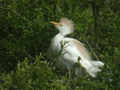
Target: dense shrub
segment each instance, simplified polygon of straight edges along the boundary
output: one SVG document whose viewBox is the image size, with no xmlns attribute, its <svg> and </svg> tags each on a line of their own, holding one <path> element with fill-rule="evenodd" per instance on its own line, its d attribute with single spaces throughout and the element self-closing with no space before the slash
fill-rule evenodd
<svg viewBox="0 0 120 90">
<path fill-rule="evenodd" d="M 99 1 L 85 0 L 45 0 L 1 0 L 0 3 L 0 73 L 1 77 L 0 86 L 1 90 L 24 90 L 35 89 L 42 90 L 40 89 L 47 90 L 45 89 L 58 90 L 86 90 L 90 89 L 91 90 L 97 90 L 101 89 L 110 90 L 120 90 L 120 85 L 119 81 L 120 79 L 120 69 L 119 71 L 120 63 L 119 59 L 120 57 L 120 38 L 119 40 L 120 33 L 120 29 L 119 25 L 120 21 L 119 17 L 120 15 L 119 11 L 120 5 L 119 7 L 120 1 L 110 0 Z M 81 41 L 86 44 L 86 46 L 90 51 L 94 59 L 101 59 L 105 64 L 105 66 L 102 73 L 99 73 L 97 78 L 94 79 L 86 75 L 78 78 L 74 77 L 69 80 L 66 75 L 59 75 L 56 70 L 53 69 L 54 67 L 48 64 L 53 60 L 49 60 L 46 52 L 49 46 L 51 38 L 57 33 L 57 30 L 51 25 L 48 23 L 52 20 L 58 21 L 62 17 L 67 17 L 75 22 L 75 32 L 71 36 Z M 39 53 L 43 54 L 39 56 Z"/>
<path fill-rule="evenodd" d="M 3 90 L 35 90 L 33 89 L 38 90 L 45 90 L 49 88 L 52 90 L 55 88 L 59 88 L 59 90 L 63 88 L 63 89 L 67 87 L 61 83 L 56 83 L 57 76 L 56 75 L 53 71 L 52 73 L 52 69 L 47 65 L 46 61 L 41 60 L 41 57 L 43 56 L 36 56 L 34 63 L 31 64 L 28 58 L 25 58 L 24 62 L 20 63 L 18 63 L 16 70 L 16 72 L 11 72 L 8 74 L 7 75 L 3 74 L 2 77 L 3 81 L 0 86 L 0 89 Z"/>
<path fill-rule="evenodd" d="M 48 64 L 42 55 L 38 56 L 37 55 L 34 59 L 34 62 L 30 63 L 31 60 L 27 58 L 26 57 L 22 63 L 18 63 L 15 73 L 14 71 L 12 71 L 8 74 L 1 74 L 2 82 L 0 82 L 0 89 L 3 90 L 42 90 L 69 90 L 87 90 L 89 87 L 89 90 L 96 90 L 101 89 L 112 90 L 120 88 L 118 84 L 119 84 L 119 80 L 116 78 L 114 78 L 115 76 L 119 78 L 119 74 L 118 76 L 117 73 L 118 72 L 112 73 L 113 70 L 110 70 L 110 67 L 106 67 L 106 71 L 105 69 L 102 74 L 100 73 L 99 73 L 97 78 L 95 78 L 95 79 L 88 76 L 79 76 L 81 77 L 72 76 L 72 78 L 68 78 L 66 75 L 62 75 L 55 73 L 55 72 Z"/>
</svg>

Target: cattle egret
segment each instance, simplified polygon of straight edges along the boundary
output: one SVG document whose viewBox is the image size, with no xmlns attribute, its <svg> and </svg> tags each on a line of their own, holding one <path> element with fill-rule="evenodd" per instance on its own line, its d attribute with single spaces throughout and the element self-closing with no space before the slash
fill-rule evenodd
<svg viewBox="0 0 120 90">
<path fill-rule="evenodd" d="M 61 17 L 60 22 L 51 21 L 50 23 L 55 25 L 55 26 L 59 31 L 59 32 L 52 40 L 50 48 L 51 52 L 49 53 L 54 53 L 56 54 L 60 52 L 62 53 L 58 56 L 58 61 L 55 61 L 59 63 L 58 65 L 60 65 L 66 67 L 67 70 L 71 70 L 73 67 L 75 63 L 79 63 L 88 73 L 90 76 L 95 77 L 96 77 L 97 72 L 100 72 L 101 71 L 100 67 L 101 67 L 105 64 L 100 61 L 96 61 L 92 60 L 91 56 L 90 56 L 88 51 L 85 47 L 81 42 L 77 40 L 72 38 L 68 38 L 66 35 L 73 33 L 74 28 L 73 27 L 73 22 L 70 20 L 66 18 L 62 18 Z M 77 72 L 76 73 L 79 71 L 76 69 Z M 79 59 L 81 60 L 78 60 Z"/>
</svg>

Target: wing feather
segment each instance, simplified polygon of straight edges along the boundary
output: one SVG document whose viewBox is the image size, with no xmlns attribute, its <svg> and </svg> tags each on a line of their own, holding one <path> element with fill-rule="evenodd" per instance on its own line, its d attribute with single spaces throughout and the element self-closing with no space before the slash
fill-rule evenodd
<svg viewBox="0 0 120 90">
<path fill-rule="evenodd" d="M 67 38 L 63 41 L 65 42 L 69 42 L 67 43 L 66 44 L 64 50 L 64 52 L 70 53 L 68 54 L 74 57 L 78 57 L 76 58 L 80 57 L 82 59 L 92 60 L 91 59 L 91 58 L 88 51 L 85 47 L 84 44 L 83 44 L 77 40 L 75 39 Z"/>
</svg>

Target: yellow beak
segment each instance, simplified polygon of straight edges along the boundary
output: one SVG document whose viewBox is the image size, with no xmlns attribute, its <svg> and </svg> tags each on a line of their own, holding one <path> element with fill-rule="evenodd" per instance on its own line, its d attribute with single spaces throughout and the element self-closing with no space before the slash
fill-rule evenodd
<svg viewBox="0 0 120 90">
<path fill-rule="evenodd" d="M 60 24 L 54 21 L 52 21 L 49 23 L 56 25 L 60 25 Z"/>
</svg>

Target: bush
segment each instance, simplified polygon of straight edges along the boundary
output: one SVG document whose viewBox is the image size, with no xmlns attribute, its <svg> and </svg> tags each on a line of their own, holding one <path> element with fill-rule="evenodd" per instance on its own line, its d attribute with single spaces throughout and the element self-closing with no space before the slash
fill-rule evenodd
<svg viewBox="0 0 120 90">
<path fill-rule="evenodd" d="M 1 0 L 0 3 L 0 43 L 0 69 L 1 81 L 0 86 L 1 90 L 20 90 L 39 89 L 66 90 L 89 90 L 87 89 L 94 90 L 102 89 L 109 90 L 120 90 L 120 85 L 119 81 L 120 77 L 120 72 L 119 68 L 120 62 L 119 60 L 120 56 L 120 42 L 119 38 L 120 34 L 119 28 L 120 29 L 119 25 L 120 21 L 119 16 L 120 1 L 110 0 L 99 1 L 83 0 L 63 0 L 33 0 L 35 1 L 29 0 Z M 74 77 L 69 80 L 66 75 L 60 75 L 54 70 L 54 66 L 49 65 L 51 62 L 51 60 L 48 60 L 46 52 L 49 46 L 50 41 L 57 32 L 53 26 L 48 23 L 53 20 L 58 21 L 62 17 L 66 17 L 74 21 L 75 25 L 75 32 L 71 36 L 85 43 L 88 48 L 91 52 L 92 56 L 96 59 L 93 52 L 97 54 L 98 58 L 102 60 L 106 64 L 102 72 L 103 73 L 99 73 L 96 79 L 91 78 L 87 75 L 79 77 L 80 78 Z M 42 55 L 38 56 L 41 51 Z M 90 49 L 89 44 L 91 47 Z"/>
<path fill-rule="evenodd" d="M 0 87 L 1 90 L 35 90 L 33 89 L 38 90 L 45 90 L 49 88 L 50 88 L 50 90 L 56 89 L 55 90 L 58 88 L 58 90 L 62 90 L 67 87 L 61 83 L 56 83 L 57 77 L 56 75 L 48 65 L 46 62 L 47 61 L 41 60 L 41 57 L 43 56 L 36 56 L 35 59 L 34 63 L 30 63 L 29 59 L 27 58 L 26 57 L 22 63 L 18 63 L 16 70 L 16 72 L 11 71 L 10 73 L 6 75 L 7 74 L 2 74 L 2 78 L 4 82 L 4 83 L 1 84 Z"/>
<path fill-rule="evenodd" d="M 3 82 L 1 82 L 0 89 L 3 90 L 38 90 L 69 90 L 87 90 L 89 87 L 89 90 L 96 90 L 101 89 L 108 90 L 112 90 L 120 88 L 118 84 L 119 80 L 116 80 L 115 76 L 113 75 L 115 75 L 119 78 L 120 78 L 117 73 L 112 73 L 109 67 L 106 67 L 105 71 L 102 72 L 104 73 L 99 73 L 98 77 L 95 79 L 88 76 L 80 76 L 82 77 L 71 76 L 73 77 L 69 79 L 66 75 L 57 75 L 53 69 L 54 68 L 51 68 L 45 60 L 44 60 L 42 55 L 38 56 L 37 55 L 34 59 L 34 62 L 30 62 L 31 60 L 27 58 L 25 58 L 23 62 L 17 64 L 16 72 L 12 71 L 8 74 L 3 74 L 1 75 Z M 106 73 L 107 72 L 109 73 Z"/>
</svg>

